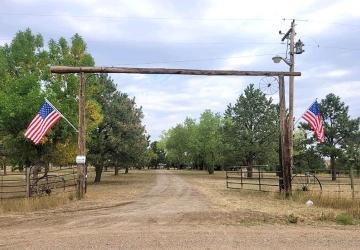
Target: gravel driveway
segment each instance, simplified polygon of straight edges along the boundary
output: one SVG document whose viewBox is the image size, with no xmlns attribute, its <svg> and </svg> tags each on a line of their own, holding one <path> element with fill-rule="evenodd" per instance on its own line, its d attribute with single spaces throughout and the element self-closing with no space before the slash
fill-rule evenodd
<svg viewBox="0 0 360 250">
<path fill-rule="evenodd" d="M 330 226 L 286 225 L 271 224 L 249 225 L 245 223 L 229 223 L 226 212 L 217 210 L 206 196 L 201 193 L 181 175 L 164 171 L 159 171 L 156 180 L 151 189 L 144 195 L 131 202 L 122 203 L 119 201 L 116 205 L 108 206 L 104 204 L 100 207 L 75 210 L 58 210 L 33 214 L 29 216 L 12 215 L 7 217 L 0 217 L 0 249 L 7 249 L 360 249 L 360 234 L 359 227 Z"/>
</svg>

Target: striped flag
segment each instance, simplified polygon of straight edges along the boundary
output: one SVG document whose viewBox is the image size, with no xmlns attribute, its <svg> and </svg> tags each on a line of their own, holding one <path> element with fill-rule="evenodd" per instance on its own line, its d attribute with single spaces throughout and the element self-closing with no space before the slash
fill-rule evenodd
<svg viewBox="0 0 360 250">
<path fill-rule="evenodd" d="M 324 142 L 324 129 L 323 122 L 320 111 L 320 106 L 316 100 L 306 111 L 303 115 L 302 118 L 308 122 L 311 128 L 314 132 L 319 142 Z"/>
<path fill-rule="evenodd" d="M 41 107 L 39 111 L 31 122 L 27 129 L 25 133 L 25 137 L 29 139 L 35 143 L 35 144 L 39 144 L 44 136 L 48 131 L 55 123 L 61 119 L 62 115 L 46 100 Z"/>
</svg>

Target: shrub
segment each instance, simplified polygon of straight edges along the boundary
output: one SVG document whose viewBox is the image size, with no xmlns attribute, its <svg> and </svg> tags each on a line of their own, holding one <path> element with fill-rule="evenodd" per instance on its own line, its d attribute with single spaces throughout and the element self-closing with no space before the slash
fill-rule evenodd
<svg viewBox="0 0 360 250">
<path fill-rule="evenodd" d="M 288 223 L 296 224 L 298 221 L 298 217 L 296 216 L 292 213 L 293 214 L 288 215 L 287 218 Z"/>
<path fill-rule="evenodd" d="M 338 224 L 345 225 L 352 225 L 354 224 L 353 219 L 353 218 L 350 214 L 346 213 L 341 213 L 336 216 L 336 221 Z"/>
</svg>

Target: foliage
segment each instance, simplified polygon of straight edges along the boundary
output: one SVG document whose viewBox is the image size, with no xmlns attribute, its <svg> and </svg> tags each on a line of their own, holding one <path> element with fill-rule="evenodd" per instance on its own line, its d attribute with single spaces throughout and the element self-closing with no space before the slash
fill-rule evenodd
<svg viewBox="0 0 360 250">
<path fill-rule="evenodd" d="M 2 157 L 6 153 L 6 161 L 20 169 L 31 165 L 40 160 L 59 165 L 74 164 L 77 147 L 77 134 L 64 120 L 60 120 L 43 139 L 42 144 L 36 146 L 24 138 L 24 131 L 37 112 L 45 96 L 77 127 L 78 117 L 78 106 L 79 76 L 75 74 L 60 75 L 56 74 L 50 74 L 49 65 L 90 66 L 95 66 L 94 58 L 87 51 L 87 45 L 80 35 L 75 34 L 69 43 L 64 37 L 57 40 L 51 39 L 45 49 L 42 36 L 33 34 L 29 28 L 25 31 L 19 31 L 10 44 L 0 45 L 0 129 L 1 133 Z M 143 115 L 141 109 L 136 107 L 135 100 L 130 98 L 124 93 L 117 92 L 115 85 L 107 75 L 86 75 L 86 123 L 87 133 L 86 137 L 90 152 L 89 159 L 92 164 L 103 166 L 107 164 L 116 165 L 122 164 L 126 165 L 143 163 L 145 154 L 148 144 L 148 139 L 145 133 L 145 129 L 141 122 Z"/>
<path fill-rule="evenodd" d="M 254 162 L 261 163 L 270 161 L 277 162 L 276 152 L 278 144 L 278 119 L 276 106 L 272 103 L 272 99 L 268 100 L 260 90 L 255 89 L 253 85 L 250 85 L 239 98 L 234 106 L 229 105 L 223 118 L 219 113 L 214 113 L 209 110 L 205 110 L 200 116 L 199 121 L 188 118 L 182 124 L 178 124 L 164 133 L 160 141 L 166 151 L 166 157 L 171 163 L 180 167 L 183 165 L 189 165 L 197 169 L 207 169 L 211 174 L 214 167 L 223 168 L 227 165 L 234 164 L 241 164 L 244 162 L 252 166 Z"/>
<path fill-rule="evenodd" d="M 348 147 L 346 142 L 349 142 L 349 138 L 353 137 L 359 130 L 359 119 L 351 119 L 348 113 L 348 106 L 346 106 L 344 102 L 341 101 L 339 97 L 331 93 L 321 100 L 320 107 L 321 115 L 324 121 L 325 139 L 324 143 L 318 144 L 316 146 L 316 150 L 324 157 L 330 157 L 330 166 L 332 170 L 332 179 L 336 181 L 336 176 L 335 163 L 337 158 L 344 156 L 344 150 Z M 307 130 L 311 131 L 310 127 L 306 123 L 301 126 Z M 312 138 L 312 142 L 315 140 Z"/>
<path fill-rule="evenodd" d="M 325 165 L 323 159 L 322 159 L 320 154 L 316 151 L 316 147 L 315 146 L 307 136 L 306 131 L 303 129 L 296 129 L 294 133 L 294 165 L 296 169 L 320 169 L 325 168 Z"/>
<path fill-rule="evenodd" d="M 231 146 L 238 158 L 243 160 L 249 167 L 248 172 L 250 178 L 251 176 L 251 169 L 255 161 L 258 163 L 268 162 L 272 158 L 277 159 L 275 157 L 278 146 L 279 135 L 278 116 L 276 105 L 272 104 L 272 99 L 267 99 L 264 93 L 254 87 L 251 83 L 240 96 L 234 106 L 229 105 L 225 117 L 231 121 L 227 123 L 227 128 L 224 132 L 228 133 L 227 137 Z"/>
<path fill-rule="evenodd" d="M 351 215 L 347 213 L 341 213 L 336 216 L 336 221 L 338 224 L 345 225 L 353 225 L 354 223 L 352 215 Z"/>
<path fill-rule="evenodd" d="M 24 165 L 29 166 L 39 155 L 40 149 L 29 143 L 24 138 L 23 133 L 29 122 L 33 117 L 41 103 L 43 99 L 44 93 L 42 90 L 41 80 L 46 78 L 46 67 L 49 61 L 48 54 L 43 48 L 43 40 L 41 35 L 34 35 L 29 29 L 25 31 L 17 33 L 11 44 L 0 47 L 0 61 L 2 69 L 0 75 L 0 129 L 6 136 L 2 139 L 4 147 L 11 162 L 17 165 L 22 169 Z"/>
<path fill-rule="evenodd" d="M 293 224 L 297 224 L 298 220 L 298 216 L 296 216 L 292 213 L 288 215 L 287 218 L 287 222 Z"/>
<path fill-rule="evenodd" d="M 89 153 L 88 157 L 90 161 L 96 168 L 96 173 L 95 182 L 99 182 L 103 166 L 113 166 L 117 168 L 121 165 L 127 168 L 130 165 L 137 165 L 143 163 L 148 144 L 144 126 L 141 124 L 142 114 L 141 108 L 137 108 L 134 99 L 130 99 L 127 95 L 116 90 L 116 87 L 112 80 L 105 75 L 101 75 L 103 83 L 101 93 L 95 98 L 104 112 L 102 121 L 93 131 L 89 136 Z"/>
<path fill-rule="evenodd" d="M 155 141 L 150 144 L 149 153 L 150 158 L 149 161 L 150 166 L 157 168 L 157 166 L 161 163 L 165 163 L 166 161 L 166 157 L 164 149 L 162 147 L 158 147 L 158 141 Z"/>
</svg>

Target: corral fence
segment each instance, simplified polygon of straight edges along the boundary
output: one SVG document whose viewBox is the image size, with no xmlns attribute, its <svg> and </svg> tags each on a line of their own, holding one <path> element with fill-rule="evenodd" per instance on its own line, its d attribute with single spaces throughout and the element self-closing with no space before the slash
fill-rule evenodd
<svg viewBox="0 0 360 250">
<path fill-rule="evenodd" d="M 279 188 L 282 183 L 282 177 L 278 176 L 282 173 L 281 172 L 266 165 L 253 165 L 251 172 L 250 172 L 247 166 L 240 166 L 228 167 L 226 171 L 226 187 L 234 189 L 243 189 L 265 191 L 272 192 L 279 191 Z"/>
<path fill-rule="evenodd" d="M 350 168 L 336 168 L 336 180 L 332 180 L 332 174 L 330 169 L 298 169 L 294 168 L 292 175 L 292 192 L 311 192 L 321 194 L 327 194 L 330 196 L 337 198 L 353 198 L 360 199 L 360 175 L 356 173 Z M 251 170 L 246 166 L 237 166 L 231 167 L 226 170 L 226 187 L 232 189 L 240 189 L 255 190 L 269 192 L 280 192 L 283 184 L 283 179 L 282 172 L 279 167 L 274 167 L 266 165 L 255 165 Z"/>
<path fill-rule="evenodd" d="M 49 167 L 49 168 L 33 166 L 23 171 L 11 171 L 7 170 L 5 175 L 3 170 L 0 173 L 0 199 L 17 198 L 23 198 L 28 197 L 50 195 L 65 192 L 74 192 L 76 187 L 77 179 L 77 171 L 76 166 L 58 167 Z M 90 175 L 95 171 L 90 170 Z"/>
</svg>

